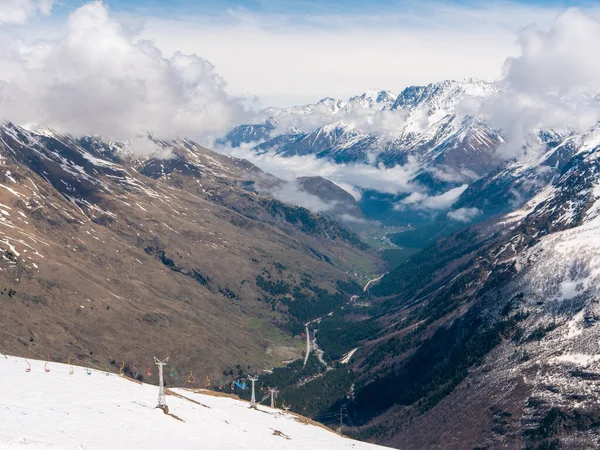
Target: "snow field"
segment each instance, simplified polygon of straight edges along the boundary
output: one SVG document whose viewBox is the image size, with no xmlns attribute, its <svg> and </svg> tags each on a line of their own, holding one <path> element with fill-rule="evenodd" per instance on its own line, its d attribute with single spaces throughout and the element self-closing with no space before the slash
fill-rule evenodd
<svg viewBox="0 0 600 450">
<path fill-rule="evenodd" d="M 174 395 L 166 395 L 171 416 L 156 407 L 159 387 L 140 383 L 116 375 L 94 370 L 88 375 L 85 368 L 76 366 L 73 375 L 69 375 L 69 366 L 50 362 L 48 374 L 44 370 L 45 361 L 30 360 L 32 370 L 27 374 L 25 359 L 0 355 L 0 372 L 5 391 L 0 404 L 0 449 L 44 450 L 50 449 L 89 450 L 118 450 L 171 448 L 178 450 L 279 449 L 283 450 L 336 449 L 368 450 L 382 447 L 343 438 L 322 427 L 308 424 L 298 416 L 260 405 L 258 412 L 248 408 L 249 403 L 231 398 L 193 392 L 186 389 L 174 389 Z"/>
</svg>

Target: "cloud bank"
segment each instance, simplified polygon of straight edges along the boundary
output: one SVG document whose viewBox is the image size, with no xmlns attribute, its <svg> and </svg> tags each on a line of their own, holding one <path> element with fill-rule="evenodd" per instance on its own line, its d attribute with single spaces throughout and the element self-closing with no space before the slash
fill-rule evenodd
<svg viewBox="0 0 600 450">
<path fill-rule="evenodd" d="M 221 132 L 242 121 L 248 112 L 247 100 L 231 96 L 227 93 L 225 80 L 216 73 L 214 66 L 201 57 L 177 52 L 167 58 L 151 41 L 139 39 L 139 31 L 128 28 L 110 16 L 108 6 L 96 0 L 76 10 L 68 17 L 66 34 L 58 39 L 27 43 L 2 36 L 3 44 L 0 48 L 0 119 L 13 121 L 17 123 L 49 127 L 75 134 L 97 134 L 114 139 L 129 139 L 149 131 L 160 137 L 195 136 Z M 49 2 L 37 2 L 36 7 L 42 11 L 49 11 Z M 28 18 L 12 14 L 12 21 Z"/>
<path fill-rule="evenodd" d="M 273 174 L 285 180 L 293 180 L 302 176 L 320 176 L 331 181 L 354 196 L 357 201 L 361 199 L 363 190 L 373 190 L 394 195 L 412 192 L 421 188 L 412 181 L 418 172 L 419 164 L 412 158 L 403 166 L 395 166 L 388 169 L 382 165 L 378 166 L 363 164 L 338 164 L 324 159 L 320 159 L 313 155 L 307 155 L 288 157 L 282 157 L 272 152 L 257 154 L 250 149 L 253 145 L 233 148 L 229 147 L 220 147 L 219 151 L 228 155 L 248 160 L 265 171 Z"/>
</svg>

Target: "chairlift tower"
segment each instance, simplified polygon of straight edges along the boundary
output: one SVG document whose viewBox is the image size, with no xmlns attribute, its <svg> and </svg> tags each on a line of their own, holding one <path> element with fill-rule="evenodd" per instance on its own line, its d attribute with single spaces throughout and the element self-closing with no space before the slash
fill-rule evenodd
<svg viewBox="0 0 600 450">
<path fill-rule="evenodd" d="M 277 395 L 278 391 L 276 388 L 270 388 L 269 390 L 271 399 L 271 403 L 270 404 L 271 408 L 275 408 L 275 404 L 274 400 L 276 395 Z"/>
<path fill-rule="evenodd" d="M 252 384 L 251 403 L 250 408 L 257 409 L 255 394 L 255 383 L 258 379 L 258 377 L 251 377 L 247 378 L 252 382 Z"/>
<path fill-rule="evenodd" d="M 165 396 L 164 386 L 163 371 L 163 366 L 167 365 L 169 358 L 167 357 L 163 362 L 154 357 L 154 363 L 158 366 L 159 374 L 159 386 L 158 403 L 157 408 L 160 408 L 164 410 L 167 408 Z"/>
</svg>

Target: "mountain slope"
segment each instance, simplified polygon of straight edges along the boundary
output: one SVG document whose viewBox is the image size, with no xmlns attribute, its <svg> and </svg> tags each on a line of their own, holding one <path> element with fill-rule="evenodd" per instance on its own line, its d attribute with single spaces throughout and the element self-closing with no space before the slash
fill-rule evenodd
<svg viewBox="0 0 600 450">
<path fill-rule="evenodd" d="M 298 288 L 304 293 L 303 310 L 310 316 L 325 292 L 340 303 L 350 297 L 335 282 L 351 282 L 349 274 L 376 261 L 356 236 L 327 219 L 258 193 L 255 187 L 273 183 L 275 179 L 245 161 L 216 154 L 189 141 L 148 141 L 162 157 L 137 157 L 127 144 L 105 142 L 95 137 L 77 138 L 48 131 L 32 132 L 8 123 L 0 126 L 0 253 L 0 278 L 2 309 L 0 347 L 11 353 L 45 358 L 44 345 L 54 349 L 54 359 L 87 360 L 91 354 L 96 362 L 146 365 L 149 353 L 169 353 L 180 361 L 179 370 L 216 374 L 237 364 L 273 365 L 300 355 L 301 344 L 291 338 L 296 318 L 286 305 L 269 303 L 268 290 Z M 277 273 L 285 279 L 277 286 L 270 279 Z M 312 280 L 299 287 L 303 278 Z"/>
<path fill-rule="evenodd" d="M 214 450 L 259 448 L 298 449 L 310 448 L 329 449 L 384 449 L 377 446 L 344 438 L 300 416 L 263 406 L 256 410 L 249 409 L 248 404 L 225 394 L 220 395 L 185 389 L 176 389 L 166 398 L 170 416 L 156 408 L 158 387 L 132 382 L 122 377 L 93 370 L 88 376 L 83 368 L 77 368 L 71 377 L 68 366 L 60 364 L 49 364 L 50 372 L 44 373 L 44 361 L 32 361 L 32 372 L 25 373 L 26 362 L 19 358 L 0 356 L 0 364 L 6 389 L 0 419 L 4 425 L 0 431 L 0 448 L 23 446 L 34 450 L 64 448 L 107 449 L 154 448 L 171 447 L 179 449 L 209 448 Z"/>
<path fill-rule="evenodd" d="M 597 259 L 600 200 L 599 134 L 597 129 L 578 137 L 579 142 L 550 184 L 517 211 L 454 234 L 415 255 L 369 289 L 371 295 L 345 317 L 358 337 L 358 331 L 367 327 L 372 331 L 339 351 L 360 347 L 352 356 L 352 366 L 358 375 L 350 408 L 353 421 L 362 425 L 359 436 L 402 448 L 596 448 L 600 441 L 600 414 L 594 396 L 599 377 L 598 278 L 600 267 Z"/>
</svg>

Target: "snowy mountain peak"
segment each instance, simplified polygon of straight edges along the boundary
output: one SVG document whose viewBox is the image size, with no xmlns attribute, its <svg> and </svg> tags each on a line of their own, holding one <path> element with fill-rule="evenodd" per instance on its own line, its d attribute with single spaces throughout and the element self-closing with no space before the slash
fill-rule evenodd
<svg viewBox="0 0 600 450">
<path fill-rule="evenodd" d="M 330 97 L 327 97 L 320 100 L 317 105 L 322 105 L 326 107 L 332 114 L 336 114 L 338 112 L 344 107 L 346 103 L 344 101 L 335 99 Z"/>
<path fill-rule="evenodd" d="M 347 103 L 357 103 L 365 107 L 372 107 L 378 104 L 383 104 L 391 106 L 397 98 L 397 94 L 393 93 L 392 91 L 377 89 L 369 89 L 364 93 L 358 96 L 354 96 L 349 99 Z"/>
</svg>

